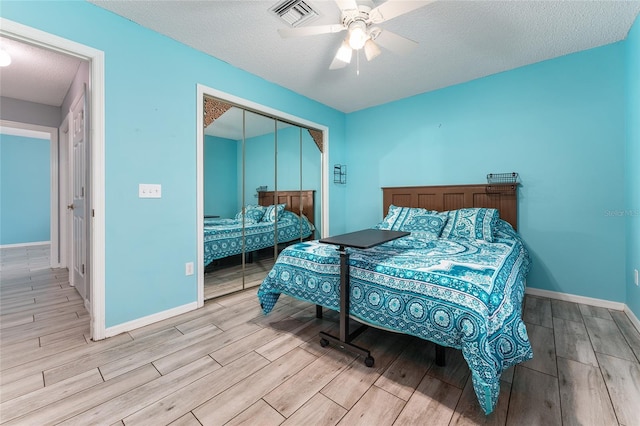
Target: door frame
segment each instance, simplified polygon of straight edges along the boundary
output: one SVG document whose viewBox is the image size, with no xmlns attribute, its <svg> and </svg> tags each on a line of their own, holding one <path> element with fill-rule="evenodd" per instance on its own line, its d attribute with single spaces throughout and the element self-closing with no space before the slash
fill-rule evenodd
<svg viewBox="0 0 640 426">
<path fill-rule="evenodd" d="M 211 96 L 270 116 L 301 125 L 301 126 L 321 130 L 323 134 L 323 151 L 321 155 L 321 201 L 322 205 L 321 214 L 321 238 L 328 236 L 329 222 L 329 196 L 328 192 L 329 182 L 328 164 L 329 160 L 329 128 L 325 126 L 266 106 L 201 84 L 197 84 L 196 109 L 196 124 L 197 128 L 196 149 L 197 164 L 196 169 L 196 189 L 197 193 L 196 204 L 197 259 L 196 270 L 198 274 L 197 283 L 197 306 L 201 308 L 204 304 L 204 99 L 205 95 Z"/>
<path fill-rule="evenodd" d="M 92 215 L 91 228 L 88 244 L 90 255 L 89 283 L 91 296 L 90 301 L 90 331 L 92 340 L 100 340 L 106 338 L 105 315 L 105 183 L 104 172 L 105 168 L 104 147 L 104 101 L 105 97 L 104 66 L 104 52 L 88 46 L 0 17 L 0 34 L 9 37 L 44 48 L 80 58 L 89 61 L 90 72 L 89 105 L 90 112 L 89 116 L 91 156 L 88 166 L 90 170 L 90 207 Z"/>
</svg>

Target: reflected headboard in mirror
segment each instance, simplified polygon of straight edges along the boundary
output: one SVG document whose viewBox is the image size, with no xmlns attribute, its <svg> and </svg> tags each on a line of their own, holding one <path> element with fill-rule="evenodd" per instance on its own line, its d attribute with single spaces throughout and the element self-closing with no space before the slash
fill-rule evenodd
<svg viewBox="0 0 640 426">
<path fill-rule="evenodd" d="M 495 191 L 495 185 L 477 184 L 471 185 L 421 186 L 397 187 L 383 187 L 383 217 L 387 214 L 390 205 L 405 207 L 418 207 L 430 210 L 444 211 L 475 207 L 496 208 L 499 212 L 500 218 L 508 222 L 517 230 L 517 184 L 502 186 L 499 191 Z"/>
<path fill-rule="evenodd" d="M 314 196 L 315 190 L 298 190 L 282 191 L 264 191 L 258 192 L 258 205 L 267 206 L 274 204 L 286 204 L 285 209 L 297 214 L 301 212 L 306 216 L 310 223 L 315 224 L 314 217 Z M 277 194 L 277 202 L 275 202 L 276 192 Z"/>
</svg>

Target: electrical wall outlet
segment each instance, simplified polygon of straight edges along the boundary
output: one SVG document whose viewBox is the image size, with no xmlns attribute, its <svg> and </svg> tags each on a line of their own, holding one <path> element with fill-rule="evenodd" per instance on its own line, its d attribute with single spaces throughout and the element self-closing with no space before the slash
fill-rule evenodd
<svg viewBox="0 0 640 426">
<path fill-rule="evenodd" d="M 192 262 L 187 262 L 185 265 L 185 275 L 188 276 L 193 275 L 194 273 L 194 263 Z"/>
<path fill-rule="evenodd" d="M 636 286 L 639 286 L 639 273 L 638 269 L 634 269 L 634 281 Z"/>
</svg>

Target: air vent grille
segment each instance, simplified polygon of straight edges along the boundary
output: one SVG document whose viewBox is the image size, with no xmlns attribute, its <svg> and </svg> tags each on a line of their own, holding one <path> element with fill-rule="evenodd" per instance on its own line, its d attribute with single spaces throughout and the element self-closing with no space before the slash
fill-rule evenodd
<svg viewBox="0 0 640 426">
<path fill-rule="evenodd" d="M 314 20 L 320 16 L 312 7 L 302 0 L 284 0 L 271 8 L 270 12 L 276 15 L 292 27 L 296 27 Z"/>
</svg>

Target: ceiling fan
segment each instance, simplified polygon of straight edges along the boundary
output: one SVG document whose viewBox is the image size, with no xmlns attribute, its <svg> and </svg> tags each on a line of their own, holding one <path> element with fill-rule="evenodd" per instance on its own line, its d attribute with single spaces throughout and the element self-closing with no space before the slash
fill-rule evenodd
<svg viewBox="0 0 640 426">
<path fill-rule="evenodd" d="M 401 55 L 405 55 L 412 51 L 419 43 L 383 29 L 377 25 L 422 7 L 432 1 L 402 0 L 389 0 L 375 8 L 370 0 L 335 0 L 341 11 L 341 23 L 294 28 L 278 29 L 279 34 L 284 38 L 316 35 L 348 31 L 347 35 L 338 50 L 329 68 L 334 69 L 342 68 L 350 63 L 354 51 L 363 50 L 368 61 L 375 59 L 381 53 L 380 46 Z"/>
</svg>

